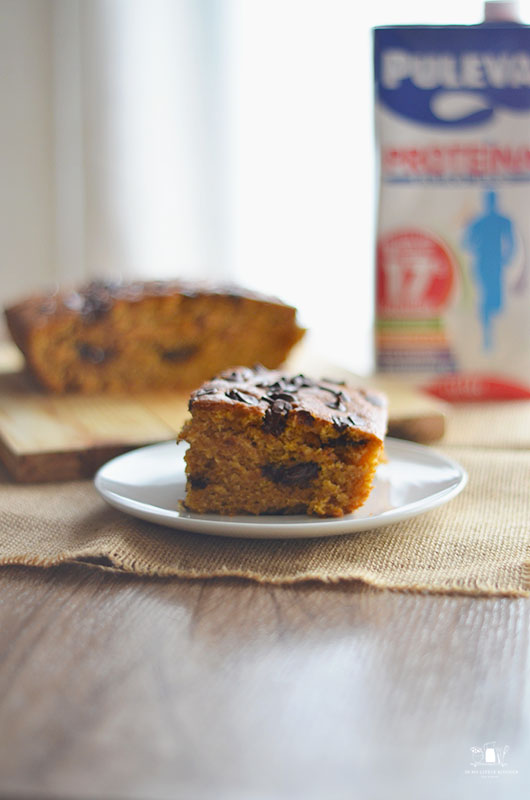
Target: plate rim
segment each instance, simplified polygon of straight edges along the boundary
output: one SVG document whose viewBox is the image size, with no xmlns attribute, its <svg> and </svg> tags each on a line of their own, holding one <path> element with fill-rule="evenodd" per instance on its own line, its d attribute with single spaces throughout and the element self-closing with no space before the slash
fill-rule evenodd
<svg viewBox="0 0 530 800">
<path fill-rule="evenodd" d="M 128 498 L 103 486 L 105 470 L 118 461 L 129 458 L 140 452 L 178 446 L 173 439 L 133 449 L 111 459 L 99 468 L 94 478 L 94 485 L 98 493 L 108 504 L 124 513 L 157 524 L 175 529 L 183 529 L 190 532 L 236 538 L 280 538 L 287 539 L 324 537 L 359 532 L 393 524 L 432 510 L 454 498 L 464 489 L 468 482 L 468 473 L 458 462 L 435 448 L 406 440 L 387 437 L 384 444 L 391 450 L 403 450 L 407 453 L 427 454 L 455 470 L 455 484 L 433 493 L 430 497 L 412 501 L 402 506 L 384 511 L 372 517 L 355 517 L 353 513 L 340 517 L 330 517 L 322 518 L 299 515 L 300 521 L 280 522 L 265 521 L 267 517 L 244 515 L 229 516 L 219 519 L 219 515 L 183 515 L 177 510 L 168 510 L 159 506 Z"/>
</svg>

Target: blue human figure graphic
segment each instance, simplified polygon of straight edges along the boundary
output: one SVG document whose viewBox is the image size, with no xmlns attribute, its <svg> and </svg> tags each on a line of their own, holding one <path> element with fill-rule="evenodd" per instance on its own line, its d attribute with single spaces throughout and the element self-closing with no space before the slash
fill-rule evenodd
<svg viewBox="0 0 530 800">
<path fill-rule="evenodd" d="M 472 252 L 473 266 L 472 274 L 479 292 L 479 315 L 483 332 L 483 348 L 488 351 L 493 345 L 492 333 L 492 318 L 502 310 L 504 302 L 503 271 L 513 257 L 515 245 L 512 221 L 497 211 L 497 192 L 488 190 L 484 195 L 484 212 L 472 220 L 465 230 L 463 245 Z"/>
</svg>

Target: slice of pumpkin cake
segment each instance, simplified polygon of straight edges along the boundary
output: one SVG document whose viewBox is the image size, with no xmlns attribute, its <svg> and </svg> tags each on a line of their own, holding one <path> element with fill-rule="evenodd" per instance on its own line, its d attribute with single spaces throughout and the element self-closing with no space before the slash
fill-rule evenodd
<svg viewBox="0 0 530 800">
<path fill-rule="evenodd" d="M 183 427 L 178 439 L 189 442 L 186 458 L 187 483 L 185 505 L 189 510 L 200 513 L 239 514 L 309 514 L 323 516 L 339 516 L 351 512 L 365 502 L 372 488 L 375 470 L 382 458 L 387 420 L 387 404 L 384 395 L 323 379 L 316 381 L 303 375 L 291 376 L 259 367 L 252 369 L 241 367 L 223 372 L 191 394 L 189 405 L 191 418 Z"/>
</svg>

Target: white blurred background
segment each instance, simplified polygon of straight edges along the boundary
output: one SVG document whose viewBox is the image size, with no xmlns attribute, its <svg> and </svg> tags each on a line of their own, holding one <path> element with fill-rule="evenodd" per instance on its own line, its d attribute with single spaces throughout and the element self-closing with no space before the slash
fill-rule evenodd
<svg viewBox="0 0 530 800">
<path fill-rule="evenodd" d="M 371 26 L 386 24 L 473 24 L 482 20 L 481 0 L 446 0 L 442 3 L 384 0 L 364 4 L 346 0 L 0 0 L 0 271 L 0 303 L 9 302 L 40 287 L 98 276 L 209 277 L 267 291 L 299 306 L 303 322 L 312 329 L 314 347 L 361 373 L 371 366 L 374 219 L 376 192 L 372 113 Z M 530 16 L 530 0 L 519 3 L 523 20 Z"/>
</svg>

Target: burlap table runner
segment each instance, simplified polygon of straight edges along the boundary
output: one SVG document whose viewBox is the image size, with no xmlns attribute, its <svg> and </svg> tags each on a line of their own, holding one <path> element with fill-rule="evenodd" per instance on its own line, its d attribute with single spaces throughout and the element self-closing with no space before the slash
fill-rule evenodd
<svg viewBox="0 0 530 800">
<path fill-rule="evenodd" d="M 291 541 L 263 541 L 219 538 L 177 531 L 137 520 L 105 505 L 88 481 L 46 485 L 16 485 L 3 473 L 0 479 L 0 564 L 22 564 L 46 567 L 65 562 L 83 562 L 139 575 L 193 578 L 236 576 L 277 584 L 311 580 L 323 581 L 360 580 L 372 586 L 398 590 L 522 596 L 530 594 L 530 402 L 453 408 L 446 438 L 441 447 L 469 471 L 469 483 L 464 492 L 448 504 L 413 519 L 378 529 L 334 538 Z"/>
</svg>

